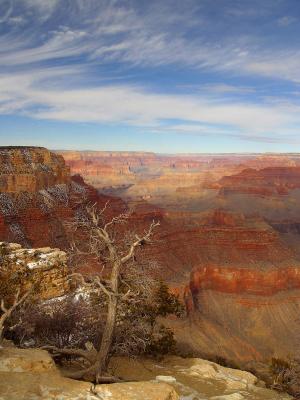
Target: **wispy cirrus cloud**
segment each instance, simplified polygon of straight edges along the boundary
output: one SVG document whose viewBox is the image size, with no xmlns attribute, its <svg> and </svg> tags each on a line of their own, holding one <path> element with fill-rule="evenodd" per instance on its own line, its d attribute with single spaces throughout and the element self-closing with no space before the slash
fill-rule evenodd
<svg viewBox="0 0 300 400">
<path fill-rule="evenodd" d="M 81 72 L 80 67 L 70 69 L 60 68 L 50 69 L 37 72 L 33 75 L 29 73 L 0 76 L 0 112 L 5 113 L 18 112 L 25 115 L 40 119 L 68 121 L 125 124 L 142 127 L 146 129 L 167 130 L 175 132 L 198 133 L 230 135 L 234 132 L 239 133 L 240 137 L 252 134 L 257 136 L 276 135 L 286 139 L 291 130 L 288 126 L 300 124 L 300 107 L 286 102 L 284 104 L 276 102 L 258 105 L 231 101 L 224 102 L 222 97 L 214 97 L 168 94 L 160 94 L 146 90 L 141 87 L 124 85 L 108 85 L 97 87 L 77 89 L 61 89 L 60 84 L 56 89 L 50 81 L 54 78 L 64 80 L 65 76 L 80 76 Z M 179 122 L 168 124 L 175 120 Z"/>
<path fill-rule="evenodd" d="M 226 35 L 220 36 L 216 39 L 212 33 L 213 23 L 200 6 L 194 1 L 187 2 L 185 6 L 172 6 L 172 2 L 166 1 L 162 6 L 160 2 L 154 2 L 150 5 L 139 7 L 133 3 L 115 1 L 71 0 L 9 0 L 6 14 L 12 20 L 26 17 L 30 23 L 26 30 L 22 29 L 19 33 L 14 31 L 11 35 L 7 31 L 1 42 L 6 42 L 7 53 L 1 52 L 1 65 L 24 65 L 61 58 L 66 60 L 72 56 L 86 57 L 85 62 L 103 63 L 116 62 L 130 65 L 157 66 L 174 64 L 183 67 L 187 66 L 204 70 L 211 69 L 238 73 L 264 75 L 272 77 L 295 80 L 300 79 L 295 67 L 299 60 L 300 56 L 292 45 L 291 49 L 279 45 L 268 50 L 266 39 L 254 34 Z M 237 14 L 230 13 L 234 15 L 252 15 L 256 7 L 235 8 Z M 46 30 L 38 24 L 41 17 L 50 20 Z M 280 20 L 282 24 L 289 22 L 291 17 L 283 16 Z M 32 24 L 36 26 L 36 35 L 32 35 L 33 28 Z M 24 15 L 18 15 L 21 5 Z M 279 65 L 285 60 L 284 67 Z M 19 38 L 19 47 L 15 46 Z M 198 11 L 197 17 L 193 14 Z M 11 41 L 12 46 L 7 48 Z"/>
<path fill-rule="evenodd" d="M 283 16 L 278 19 L 278 25 L 281 27 L 286 27 L 296 22 L 297 22 L 297 18 L 290 16 Z"/>
<path fill-rule="evenodd" d="M 225 3 L 219 1 L 212 18 L 209 1 L 161 2 L 90 0 L 5 0 L 0 5 L 3 16 L 0 21 L 0 113 L 26 115 L 32 118 L 50 120 L 123 124 L 179 133 L 233 136 L 239 138 L 269 141 L 293 140 L 297 128 L 300 124 L 300 105 L 286 95 L 286 91 L 269 92 L 260 97 L 260 87 L 256 80 L 268 78 L 276 82 L 288 81 L 296 87 L 300 79 L 300 53 L 297 47 L 297 40 L 288 41 L 275 40 L 277 33 L 269 30 L 269 20 L 279 30 L 278 25 L 290 29 L 294 21 L 285 14 L 277 18 L 283 3 L 266 1 L 258 10 L 254 1 L 243 7 L 233 0 Z M 159 77 L 166 67 L 172 69 L 173 80 L 178 79 L 178 85 L 169 88 Z M 260 32 L 251 25 L 256 17 L 261 19 Z M 187 89 L 190 84 L 191 93 L 176 91 L 176 86 Z M 195 77 L 193 82 L 185 83 L 190 73 Z M 130 73 L 138 77 L 136 82 L 129 78 Z M 201 76 L 211 76 L 208 84 Z M 110 82 L 122 75 L 118 84 Z M 179 121 L 175 124 L 169 123 L 170 119 Z M 268 18 L 268 24 L 264 24 L 264 18 Z M 231 83 L 235 78 L 239 84 Z"/>
</svg>

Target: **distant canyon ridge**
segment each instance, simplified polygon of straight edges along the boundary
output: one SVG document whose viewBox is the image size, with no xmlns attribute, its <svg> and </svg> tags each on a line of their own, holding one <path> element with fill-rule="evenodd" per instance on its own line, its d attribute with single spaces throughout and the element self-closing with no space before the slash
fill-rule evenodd
<svg viewBox="0 0 300 400">
<path fill-rule="evenodd" d="M 200 355 L 219 356 L 242 363 L 265 360 L 275 355 L 282 357 L 293 355 L 298 344 L 300 305 L 300 154 L 221 154 L 161 155 L 150 153 L 76 151 L 63 151 L 51 152 L 42 148 L 1 147 L 0 152 L 0 241 L 6 240 L 34 247 L 49 246 L 68 249 L 68 233 L 64 222 L 74 216 L 83 199 L 103 205 L 109 200 L 112 214 L 116 214 L 129 208 L 133 210 L 130 229 L 141 230 L 154 219 L 159 220 L 161 225 L 154 244 L 146 249 L 146 255 L 158 262 L 161 276 L 184 298 L 189 315 L 184 319 L 170 322 L 182 347 Z"/>
<path fill-rule="evenodd" d="M 189 323 L 178 323 L 177 334 L 191 349 L 216 354 L 241 362 L 253 359 L 258 360 L 275 355 L 285 357 L 297 348 L 299 326 L 300 280 L 300 154 L 166 154 L 119 152 L 60 152 L 73 174 L 79 174 L 102 194 L 120 197 L 133 208 L 149 212 L 156 209 L 161 213 L 163 222 L 158 243 L 153 252 L 160 261 L 165 277 L 172 286 L 183 292 L 189 313 Z"/>
</svg>

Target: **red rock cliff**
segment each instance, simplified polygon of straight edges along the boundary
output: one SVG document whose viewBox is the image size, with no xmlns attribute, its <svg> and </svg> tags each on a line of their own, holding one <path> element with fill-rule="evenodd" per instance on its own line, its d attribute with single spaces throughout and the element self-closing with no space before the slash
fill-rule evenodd
<svg viewBox="0 0 300 400">
<path fill-rule="evenodd" d="M 66 184 L 70 182 L 69 166 L 66 166 L 62 156 L 55 154 L 44 148 L 34 147 L 0 147 L 0 192 L 11 193 L 29 192 L 33 193 L 46 188 L 59 184 Z"/>
<path fill-rule="evenodd" d="M 177 336 L 179 340 L 184 342 L 195 351 L 204 354 L 217 355 L 236 361 L 241 365 L 254 361 L 267 361 L 274 356 L 286 358 L 288 354 L 297 354 L 297 334 L 299 330 L 300 294 L 300 265 L 283 268 L 269 267 L 253 268 L 248 267 L 242 268 L 222 267 L 211 264 L 203 264 L 192 271 L 190 283 L 185 290 L 185 299 L 189 313 L 189 321 L 177 330 Z"/>
<path fill-rule="evenodd" d="M 196 268 L 191 275 L 191 279 L 189 288 L 193 296 L 197 296 L 201 290 L 212 290 L 224 293 L 241 294 L 250 294 L 256 296 L 271 296 L 279 292 L 297 289 L 300 289 L 300 267 L 276 268 L 271 268 L 264 270 L 260 269 L 238 268 L 223 267 L 210 265 Z"/>
<path fill-rule="evenodd" d="M 110 199 L 110 209 L 112 213 L 118 213 L 124 210 L 125 205 L 121 200 L 98 194 L 97 190 L 86 184 L 80 176 L 71 176 L 62 156 L 53 153 L 44 148 L 26 147 L 1 147 L 0 154 L 1 171 L 0 176 L 0 240 L 20 243 L 25 246 L 32 247 L 52 246 L 64 249 L 68 246 L 68 235 L 66 231 L 64 222 L 74 217 L 77 209 L 84 201 L 98 203 L 101 208 Z"/>
<path fill-rule="evenodd" d="M 288 194 L 290 190 L 300 188 L 300 167 L 268 167 L 260 170 L 252 169 L 246 169 L 237 174 L 229 176 L 224 176 L 219 182 L 221 189 L 221 193 L 225 194 L 234 193 L 241 193 L 268 196 L 276 194 L 283 195 Z"/>
</svg>

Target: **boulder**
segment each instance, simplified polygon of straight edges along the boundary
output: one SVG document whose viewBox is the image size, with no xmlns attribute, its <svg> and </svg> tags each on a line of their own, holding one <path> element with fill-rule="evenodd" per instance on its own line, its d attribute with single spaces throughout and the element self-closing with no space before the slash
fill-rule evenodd
<svg viewBox="0 0 300 400">
<path fill-rule="evenodd" d="M 217 380 L 223 382 L 226 386 L 226 390 L 239 390 L 246 389 L 250 385 L 255 386 L 258 382 L 258 378 L 249 372 L 230 368 L 224 367 L 215 363 L 206 360 L 198 359 L 193 359 L 193 364 L 190 368 L 186 369 L 185 373 L 194 376 L 198 376 L 202 378 Z"/>
<path fill-rule="evenodd" d="M 0 352 L 0 400 L 7 400 L 103 400 L 180 400 L 175 389 L 165 383 L 154 382 L 138 382 L 122 383 L 107 385 L 94 385 L 90 383 L 73 380 L 61 376 L 47 351 L 31 349 L 3 348 Z"/>
<path fill-rule="evenodd" d="M 218 396 L 211 397 L 210 400 L 244 400 L 245 398 L 242 394 L 238 393 L 233 393 L 233 394 Z"/>
<path fill-rule="evenodd" d="M 20 349 L 12 347 L 5 347 L 0 350 L 0 373 L 9 372 L 28 372 L 33 373 L 54 372 L 58 373 L 55 364 L 49 354 L 45 351 L 37 349 Z"/>
</svg>

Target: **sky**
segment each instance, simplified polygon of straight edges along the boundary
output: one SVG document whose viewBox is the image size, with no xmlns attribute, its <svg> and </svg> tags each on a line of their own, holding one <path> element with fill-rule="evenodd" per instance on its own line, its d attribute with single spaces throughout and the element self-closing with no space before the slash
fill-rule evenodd
<svg viewBox="0 0 300 400">
<path fill-rule="evenodd" d="M 0 0 L 0 145 L 30 145 L 43 146 L 53 149 L 75 149 L 151 151 L 164 153 L 197 152 L 300 152 L 300 0 L 52 0 Z"/>
</svg>

